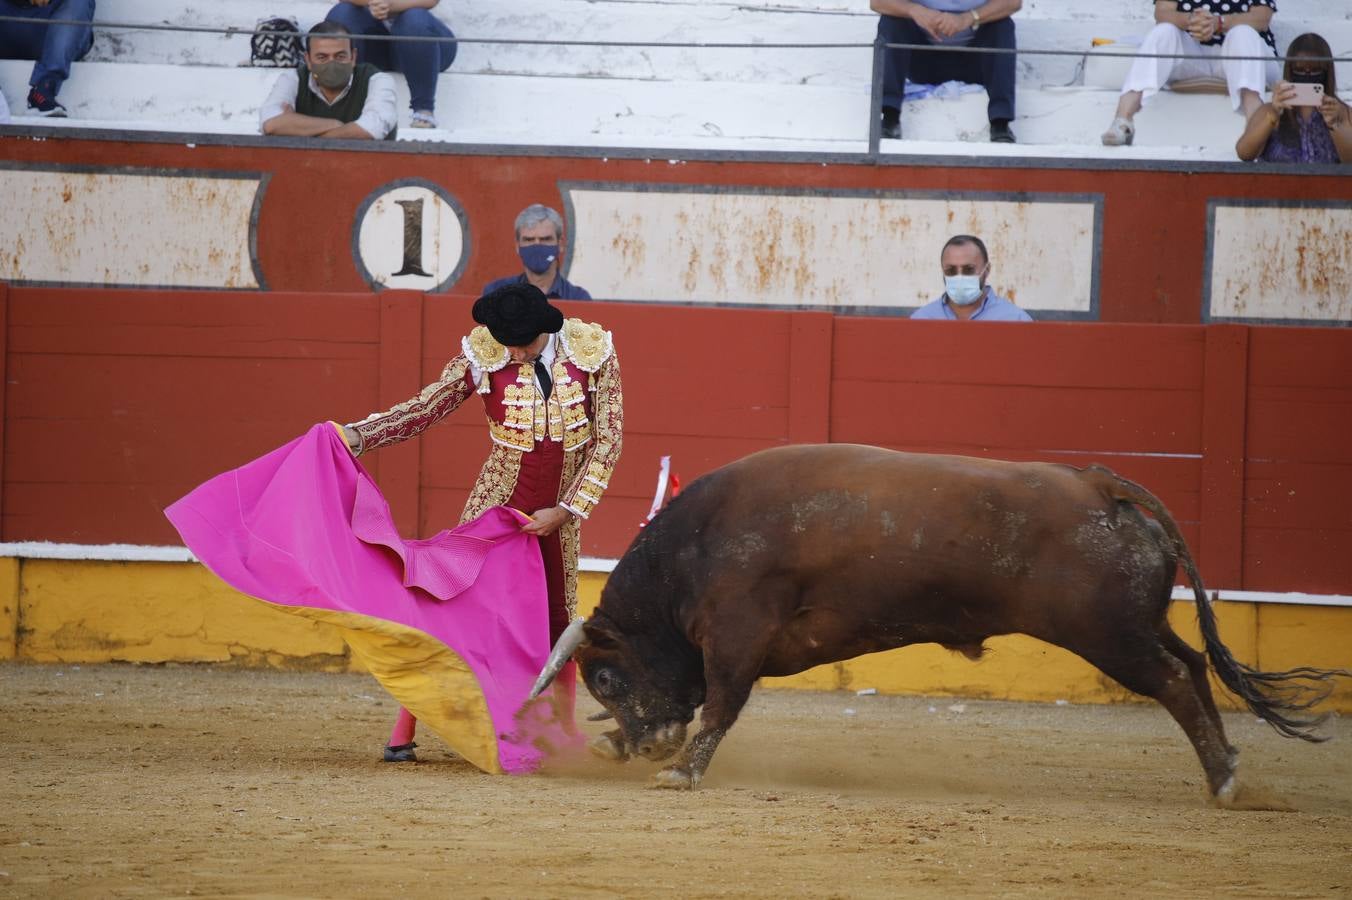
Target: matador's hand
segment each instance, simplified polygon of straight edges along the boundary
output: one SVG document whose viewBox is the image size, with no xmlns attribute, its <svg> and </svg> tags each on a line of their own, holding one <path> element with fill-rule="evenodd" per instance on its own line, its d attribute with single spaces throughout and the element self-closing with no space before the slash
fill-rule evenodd
<svg viewBox="0 0 1352 900">
<path fill-rule="evenodd" d="M 572 518 L 572 514 L 561 506 L 555 506 L 535 511 L 532 515 L 532 521 L 522 526 L 522 531 L 542 537 L 550 535 Z"/>
</svg>

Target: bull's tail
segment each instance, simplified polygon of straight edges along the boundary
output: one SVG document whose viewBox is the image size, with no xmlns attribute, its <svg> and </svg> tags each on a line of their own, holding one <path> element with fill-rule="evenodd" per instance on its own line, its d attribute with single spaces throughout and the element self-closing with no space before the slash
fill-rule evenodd
<svg viewBox="0 0 1352 900">
<path fill-rule="evenodd" d="M 1239 662 L 1221 640 L 1214 611 L 1194 561 L 1176 522 L 1160 500 L 1143 487 L 1101 467 L 1092 466 L 1108 476 L 1105 486 L 1111 497 L 1143 507 L 1158 521 L 1171 541 L 1193 588 L 1200 629 L 1211 665 L 1226 688 L 1242 700 L 1251 712 L 1285 736 L 1318 743 L 1328 738 L 1313 732 L 1328 715 L 1301 715 L 1328 697 L 1339 677 L 1352 677 L 1352 672 L 1304 667 L 1275 672 L 1264 672 Z"/>
</svg>

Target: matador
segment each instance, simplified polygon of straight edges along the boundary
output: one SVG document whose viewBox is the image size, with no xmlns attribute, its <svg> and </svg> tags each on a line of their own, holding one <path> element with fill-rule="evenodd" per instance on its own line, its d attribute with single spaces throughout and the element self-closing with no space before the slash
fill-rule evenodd
<svg viewBox="0 0 1352 900">
<path fill-rule="evenodd" d="M 611 335 L 598 324 L 565 318 L 536 287 L 528 284 L 509 284 L 477 299 L 471 312 L 478 325 L 461 341 L 461 352 L 446 365 L 439 378 L 412 399 L 343 427 L 349 445 L 357 456 L 418 436 L 477 392 L 483 402 L 492 446 L 460 518 L 464 524 L 498 504 L 513 507 L 532 516 L 523 529 L 538 536 L 547 580 L 551 646 L 575 612 L 581 520 L 587 518 L 605 491 L 622 447 L 622 398 L 620 372 Z M 387 762 L 415 761 L 415 718 L 403 708 L 383 754 Z M 570 712 L 576 672 L 570 667 L 559 679 Z"/>
</svg>

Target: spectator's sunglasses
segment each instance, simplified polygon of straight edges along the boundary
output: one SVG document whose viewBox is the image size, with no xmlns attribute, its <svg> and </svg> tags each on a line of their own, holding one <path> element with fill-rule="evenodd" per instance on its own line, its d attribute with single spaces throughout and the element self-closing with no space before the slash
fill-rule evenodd
<svg viewBox="0 0 1352 900">
<path fill-rule="evenodd" d="M 1292 61 L 1291 71 L 1293 75 L 1312 77 L 1323 77 L 1326 73 L 1326 66 L 1320 63 L 1305 63 Z"/>
</svg>

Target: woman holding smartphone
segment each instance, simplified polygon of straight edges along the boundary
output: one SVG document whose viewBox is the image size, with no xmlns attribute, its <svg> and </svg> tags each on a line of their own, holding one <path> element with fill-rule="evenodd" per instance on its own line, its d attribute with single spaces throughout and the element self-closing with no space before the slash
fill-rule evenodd
<svg viewBox="0 0 1352 900">
<path fill-rule="evenodd" d="M 1347 105 L 1338 99 L 1331 50 L 1326 40 L 1314 33 L 1306 33 L 1293 40 L 1289 46 L 1282 79 L 1274 87 L 1271 101 L 1260 106 L 1249 118 L 1244 132 L 1237 142 L 1236 151 L 1240 159 L 1287 163 L 1352 163 L 1352 116 Z"/>
</svg>

